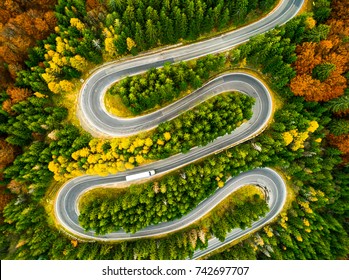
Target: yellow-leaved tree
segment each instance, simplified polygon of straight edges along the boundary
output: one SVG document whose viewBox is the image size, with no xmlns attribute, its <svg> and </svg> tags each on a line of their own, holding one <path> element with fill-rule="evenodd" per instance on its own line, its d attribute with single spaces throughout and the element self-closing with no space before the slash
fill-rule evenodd
<svg viewBox="0 0 349 280">
<path fill-rule="evenodd" d="M 77 18 L 71 18 L 70 21 L 71 26 L 75 27 L 80 31 L 82 31 L 85 27 L 84 23 L 83 23 Z"/>
<path fill-rule="evenodd" d="M 128 51 L 131 51 L 135 46 L 136 48 L 136 44 L 132 38 L 128 37 L 126 40 L 127 47 Z"/>
</svg>

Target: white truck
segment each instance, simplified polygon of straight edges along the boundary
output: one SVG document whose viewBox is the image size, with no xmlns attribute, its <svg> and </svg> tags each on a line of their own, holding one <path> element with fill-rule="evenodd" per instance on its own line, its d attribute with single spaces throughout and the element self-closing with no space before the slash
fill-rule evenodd
<svg viewBox="0 0 349 280">
<path fill-rule="evenodd" d="M 144 178 L 147 178 L 154 175 L 155 174 L 155 170 L 151 170 L 149 171 L 143 172 L 131 175 L 126 176 L 126 181 L 131 181 Z"/>
</svg>

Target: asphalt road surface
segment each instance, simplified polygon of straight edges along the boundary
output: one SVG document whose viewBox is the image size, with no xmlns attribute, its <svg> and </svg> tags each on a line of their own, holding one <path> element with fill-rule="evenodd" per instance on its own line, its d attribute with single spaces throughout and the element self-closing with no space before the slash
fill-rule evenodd
<svg viewBox="0 0 349 280">
<path fill-rule="evenodd" d="M 70 180 L 60 190 L 55 201 L 55 213 L 58 220 L 66 231 L 85 239 L 109 241 L 143 238 L 161 235 L 176 231 L 194 222 L 199 219 L 213 208 L 223 199 L 244 185 L 256 184 L 263 188 L 267 195 L 270 209 L 267 215 L 256 222 L 249 228 L 244 230 L 238 229 L 229 233 L 225 241 L 221 242 L 214 238 L 210 240 L 207 249 L 195 253 L 194 258 L 198 258 L 238 238 L 263 226 L 279 214 L 284 204 L 286 196 L 286 189 L 284 181 L 276 172 L 268 168 L 258 169 L 243 173 L 227 182 L 225 187 L 219 190 L 187 215 L 177 220 L 148 227 L 134 234 L 127 233 L 120 231 L 96 237 L 92 231 L 86 232 L 79 226 L 77 203 L 82 194 L 98 186 L 112 187 L 125 181 L 125 176 L 149 170 L 156 170 L 156 175 L 161 175 L 213 154 L 251 139 L 263 131 L 267 125 L 272 113 L 272 102 L 270 94 L 262 82 L 252 76 L 242 73 L 226 74 L 213 80 L 192 94 L 166 107 L 151 114 L 140 117 L 128 119 L 119 118 L 111 115 L 106 111 L 103 101 L 106 90 L 113 83 L 128 75 L 136 75 L 154 67 L 160 67 L 166 62 L 174 62 L 193 59 L 212 53 L 222 52 L 246 41 L 252 36 L 265 32 L 276 26 L 284 23 L 293 17 L 300 9 L 304 1 L 300 0 L 288 1 L 284 0 L 271 14 L 255 23 L 216 38 L 174 49 L 104 66 L 95 71 L 83 85 L 79 99 L 79 106 L 78 115 L 84 128 L 95 136 L 108 136 L 113 137 L 130 135 L 154 128 L 160 123 L 175 117 L 210 97 L 223 92 L 236 90 L 255 98 L 256 102 L 253 108 L 253 117 L 230 134 L 219 138 L 206 146 L 193 148 L 188 153 L 176 155 L 169 158 L 136 168 L 132 170 L 104 177 L 96 176 L 83 176 Z"/>
</svg>

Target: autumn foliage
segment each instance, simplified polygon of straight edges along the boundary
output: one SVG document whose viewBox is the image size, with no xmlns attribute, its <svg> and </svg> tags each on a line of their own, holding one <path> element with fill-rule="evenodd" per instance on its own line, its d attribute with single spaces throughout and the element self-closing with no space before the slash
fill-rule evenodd
<svg viewBox="0 0 349 280">
<path fill-rule="evenodd" d="M 332 4 L 332 11 L 331 18 L 328 22 L 331 26 L 331 31 L 329 35 L 329 39 L 337 46 L 336 53 L 338 55 L 337 59 L 343 59 L 344 65 L 342 71 L 348 71 L 349 69 L 349 24 L 349 15 L 348 11 L 349 7 L 349 0 L 334 0 Z M 328 137 L 330 144 L 339 149 L 342 153 L 343 162 L 348 163 L 349 161 L 349 135 L 343 129 L 343 134 L 335 135 L 331 133 Z M 339 99 L 329 102 L 330 105 L 336 105 L 338 109 L 334 108 L 333 112 L 335 112 L 337 116 L 343 116 L 347 115 L 349 111 L 345 105 L 347 102 L 347 94 Z"/>
<path fill-rule="evenodd" d="M 9 87 L 6 92 L 9 97 L 9 99 L 5 100 L 3 103 L 2 108 L 7 112 L 11 114 L 12 112 L 12 105 L 25 100 L 26 99 L 31 95 L 31 91 L 27 89 L 15 87 Z"/>
<path fill-rule="evenodd" d="M 53 29 L 56 24 L 56 19 L 53 11 L 51 10 L 56 2 L 56 0 L 38 0 L 30 1 L 10 0 L 0 1 L 0 82 L 2 87 L 6 87 L 11 80 L 10 76 L 13 80 L 16 76 L 16 73 L 23 68 L 23 63 L 27 56 L 28 49 L 36 44 L 37 40 L 45 39 Z"/>
<path fill-rule="evenodd" d="M 0 187 L 0 212 L 2 212 L 4 208 L 11 199 L 13 196 L 13 195 L 5 193 L 5 189 L 4 187 Z M 2 219 L 0 216 L 0 223 Z"/>
<path fill-rule="evenodd" d="M 339 149 L 342 153 L 342 157 L 345 163 L 348 163 L 349 161 L 349 134 L 345 134 L 337 136 L 330 134 L 328 137 L 328 138 L 333 146 Z"/>
<path fill-rule="evenodd" d="M 101 6 L 101 5 L 100 1 L 96 0 L 86 0 L 86 7 L 87 11 L 90 11 Z"/>
<path fill-rule="evenodd" d="M 16 153 L 16 148 L 10 144 L 5 141 L 5 140 L 0 138 L 0 181 L 3 181 L 3 176 L 2 169 L 4 168 L 11 163 L 15 159 Z M 4 186 L 0 186 L 0 213 L 4 209 L 5 205 L 9 202 L 12 197 L 12 195 L 4 193 L 5 189 L 5 187 Z"/>
<path fill-rule="evenodd" d="M 349 70 L 349 43 L 346 39 L 349 35 L 349 16 L 343 11 L 348 11 L 349 7 L 349 1 L 334 1 L 332 16 L 327 23 L 330 27 L 330 31 L 326 39 L 319 42 L 305 42 L 297 47 L 296 51 L 298 58 L 294 65 L 297 75 L 291 82 L 291 90 L 298 96 L 304 96 L 307 101 L 328 101 L 343 95 L 347 85 L 347 81 L 344 75 Z"/>
<path fill-rule="evenodd" d="M 0 171 L 14 160 L 16 155 L 16 151 L 15 147 L 8 143 L 4 140 L 0 138 Z"/>
<path fill-rule="evenodd" d="M 341 21 L 346 22 L 349 20 L 349 15 L 348 11 L 349 5 L 349 1 L 347 0 L 332 0 L 332 6 L 331 4 L 332 12 L 331 17 L 333 20 L 337 20 Z"/>
<path fill-rule="evenodd" d="M 0 22 L 3 24 L 7 23 L 10 19 L 30 9 L 43 10 L 48 10 L 53 7 L 53 6 L 56 2 L 56 0 L 35 0 L 31 1 L 21 0 L 4 0 L 0 2 Z"/>
</svg>

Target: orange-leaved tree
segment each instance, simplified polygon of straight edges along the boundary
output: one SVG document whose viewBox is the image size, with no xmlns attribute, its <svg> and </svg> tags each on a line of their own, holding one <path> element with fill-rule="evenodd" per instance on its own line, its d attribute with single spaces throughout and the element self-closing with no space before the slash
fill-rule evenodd
<svg viewBox="0 0 349 280">
<path fill-rule="evenodd" d="M 328 101 L 343 95 L 347 85 L 347 81 L 345 75 L 349 69 L 349 18 L 348 14 L 342 11 L 348 11 L 349 7 L 349 1 L 334 1 L 333 10 L 330 18 L 327 23 L 331 28 L 326 39 L 319 42 L 305 42 L 298 46 L 296 50 L 297 54 L 297 61 L 293 64 L 297 73 L 296 77 L 291 80 L 290 86 L 295 95 L 302 96 L 308 101 Z"/>
<path fill-rule="evenodd" d="M 344 163 L 348 163 L 349 161 L 349 134 L 345 134 L 337 136 L 332 134 L 331 133 L 328 137 L 330 144 L 337 148 L 342 152 L 342 156 Z"/>
</svg>

